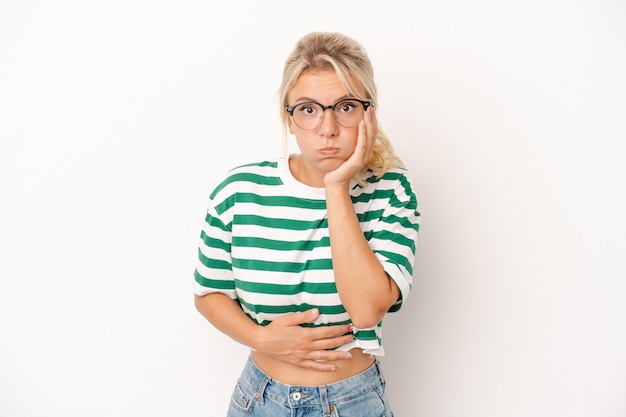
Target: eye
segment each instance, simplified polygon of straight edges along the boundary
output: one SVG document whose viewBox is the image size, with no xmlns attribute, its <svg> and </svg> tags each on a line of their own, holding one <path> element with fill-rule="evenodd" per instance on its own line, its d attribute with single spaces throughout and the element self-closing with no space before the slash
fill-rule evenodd
<svg viewBox="0 0 626 417">
<path fill-rule="evenodd" d="M 354 112 L 354 110 L 358 108 L 358 102 L 351 100 L 346 100 L 336 104 L 338 105 L 334 108 L 336 112 L 342 114 L 347 114 L 353 112 Z"/>
<path fill-rule="evenodd" d="M 312 103 L 304 103 L 296 107 L 296 111 L 302 115 L 307 117 L 314 116 L 319 112 L 319 110 L 318 106 Z"/>
</svg>

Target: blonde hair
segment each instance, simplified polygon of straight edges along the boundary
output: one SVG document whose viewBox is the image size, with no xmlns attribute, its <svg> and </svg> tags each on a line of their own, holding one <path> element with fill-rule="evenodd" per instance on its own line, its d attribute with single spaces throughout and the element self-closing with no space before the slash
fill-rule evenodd
<svg viewBox="0 0 626 417">
<path fill-rule="evenodd" d="M 278 94 L 283 125 L 285 144 L 287 138 L 289 115 L 285 109 L 288 105 L 287 96 L 289 92 L 303 73 L 314 70 L 334 70 L 344 87 L 352 97 L 377 102 L 377 89 L 374 80 L 374 73 L 372 65 L 366 51 L 357 41 L 342 34 L 333 32 L 312 32 L 301 38 L 285 62 L 282 81 Z M 391 168 L 404 166 L 401 159 L 396 155 L 390 141 L 383 131 L 378 121 L 378 132 L 374 146 L 373 154 L 365 166 L 377 175 L 381 175 Z M 365 98 L 358 93 L 360 86 L 365 92 Z"/>
</svg>

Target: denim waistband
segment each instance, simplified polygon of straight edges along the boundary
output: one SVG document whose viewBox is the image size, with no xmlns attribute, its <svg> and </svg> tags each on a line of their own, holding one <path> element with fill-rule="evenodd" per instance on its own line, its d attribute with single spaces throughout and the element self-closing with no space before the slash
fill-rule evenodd
<svg viewBox="0 0 626 417">
<path fill-rule="evenodd" d="M 254 395 L 255 400 L 262 403 L 266 398 L 290 408 L 305 407 L 319 407 L 326 408 L 360 396 L 369 391 L 385 385 L 385 381 L 380 368 L 378 359 L 365 371 L 344 380 L 329 384 L 317 386 L 308 386 L 288 385 L 275 380 L 264 373 L 254 362 L 250 355 L 245 366 L 239 383 L 245 383 Z"/>
</svg>

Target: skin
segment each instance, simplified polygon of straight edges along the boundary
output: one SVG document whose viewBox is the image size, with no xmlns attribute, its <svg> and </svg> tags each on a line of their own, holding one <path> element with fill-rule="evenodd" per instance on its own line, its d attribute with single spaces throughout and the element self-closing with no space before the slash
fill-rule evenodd
<svg viewBox="0 0 626 417">
<path fill-rule="evenodd" d="M 364 238 L 349 193 L 350 180 L 361 171 L 371 156 L 377 132 L 377 126 L 374 110 L 370 107 L 365 113 L 363 121 L 357 127 L 347 128 L 337 123 L 330 110 L 326 111 L 322 124 L 314 130 L 301 130 L 290 117 L 289 130 L 295 136 L 301 153 L 290 160 L 290 169 L 296 180 L 313 187 L 323 187 L 326 193 L 331 251 L 337 289 L 341 299 L 355 326 L 359 328 L 373 327 L 380 322 L 389 308 L 399 298 L 399 290 L 385 272 Z M 316 309 L 283 317 L 266 326 L 257 325 L 244 314 L 236 301 L 219 292 L 195 298 L 196 308 L 218 329 L 240 343 L 253 348 L 252 356 L 258 366 L 271 377 L 288 384 L 307 385 L 321 385 L 339 381 L 360 373 L 371 365 L 374 359 L 357 348 L 347 352 L 329 350 L 351 342 L 351 328 L 346 325 L 304 329 L 301 324 L 314 322 L 319 313 Z M 287 96 L 290 105 L 303 101 L 312 100 L 327 105 L 349 95 L 332 69 L 302 74 Z"/>
</svg>

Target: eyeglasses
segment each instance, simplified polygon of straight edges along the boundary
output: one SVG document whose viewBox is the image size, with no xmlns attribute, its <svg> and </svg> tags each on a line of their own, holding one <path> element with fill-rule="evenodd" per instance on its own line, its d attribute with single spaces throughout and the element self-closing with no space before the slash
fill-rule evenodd
<svg viewBox="0 0 626 417">
<path fill-rule="evenodd" d="M 295 123 L 298 127 L 304 130 L 312 130 L 320 126 L 324 118 L 325 110 L 331 109 L 335 119 L 341 126 L 349 128 L 357 126 L 361 121 L 367 108 L 375 104 L 371 101 L 367 101 L 351 98 L 342 99 L 331 105 L 325 106 L 317 102 L 312 101 L 299 103 L 290 107 L 286 107 L 286 111 L 292 116 Z"/>
</svg>

